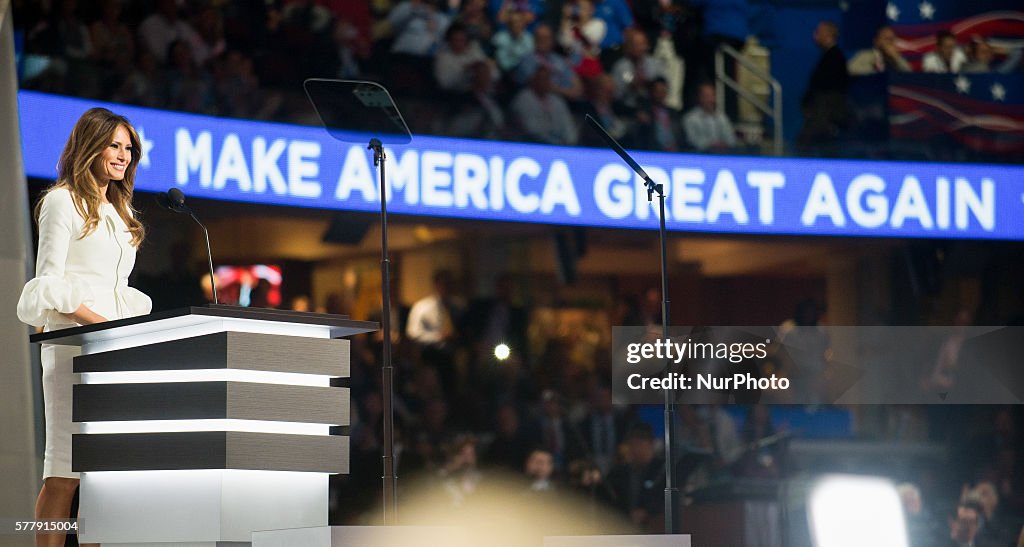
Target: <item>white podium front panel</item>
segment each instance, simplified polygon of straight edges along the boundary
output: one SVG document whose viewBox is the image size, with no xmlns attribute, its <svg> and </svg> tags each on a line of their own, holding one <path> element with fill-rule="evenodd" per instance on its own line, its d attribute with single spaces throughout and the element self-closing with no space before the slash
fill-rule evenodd
<svg viewBox="0 0 1024 547">
<path fill-rule="evenodd" d="M 224 470 L 190 470 L 186 471 L 83 472 L 81 486 L 80 541 L 108 544 L 135 543 L 192 543 L 214 545 L 220 542 L 251 542 L 252 531 L 269 527 L 294 527 L 327 526 L 328 475 L 320 473 Z"/>
</svg>

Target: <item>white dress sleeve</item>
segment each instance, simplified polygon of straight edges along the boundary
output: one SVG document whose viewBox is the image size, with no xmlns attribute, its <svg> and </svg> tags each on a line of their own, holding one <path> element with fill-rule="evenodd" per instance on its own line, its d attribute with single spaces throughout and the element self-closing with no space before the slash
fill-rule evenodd
<svg viewBox="0 0 1024 547">
<path fill-rule="evenodd" d="M 123 302 L 125 306 L 125 310 L 124 317 L 133 317 L 150 314 L 152 308 L 152 300 L 148 295 L 133 287 L 127 287 L 123 293 Z"/>
<path fill-rule="evenodd" d="M 48 193 L 43 200 L 39 216 L 39 243 L 36 264 L 36 277 L 25 284 L 16 309 L 20 320 L 36 327 L 44 326 L 52 313 L 73 313 L 83 304 L 90 306 L 94 301 L 92 291 L 84 282 L 72 275 L 66 275 L 65 268 L 70 242 L 75 237 L 73 225 L 76 213 L 70 192 L 66 190 L 57 190 Z"/>
</svg>

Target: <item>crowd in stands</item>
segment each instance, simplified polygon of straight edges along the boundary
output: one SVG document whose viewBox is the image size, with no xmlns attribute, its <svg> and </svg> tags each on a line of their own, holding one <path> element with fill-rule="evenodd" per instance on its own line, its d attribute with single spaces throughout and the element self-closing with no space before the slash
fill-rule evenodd
<svg viewBox="0 0 1024 547">
<path fill-rule="evenodd" d="M 300 84 L 307 77 L 366 78 L 384 82 L 398 98 L 413 132 L 569 145 L 602 145 L 599 137 L 580 124 L 584 114 L 591 114 L 628 147 L 666 151 L 748 151 L 736 133 L 737 99 L 730 91 L 723 106 L 711 91 L 714 50 L 724 44 L 741 51 L 751 29 L 749 0 L 564 0 L 553 2 L 534 0 L 376 0 L 270 0 L 255 3 L 221 0 L 161 0 L 129 3 L 119 0 L 80 5 L 76 0 L 15 1 L 15 24 L 24 37 L 23 87 L 140 105 L 233 117 L 315 124 Z M 797 144 L 811 154 L 842 139 L 851 118 L 846 96 L 850 77 L 913 69 L 898 49 L 892 27 L 879 28 L 872 47 L 853 54 L 848 61 L 839 47 L 839 26 L 826 20 L 813 35 L 823 54 L 802 97 L 803 122 Z M 993 45 L 976 36 L 963 48 L 947 29 L 936 33 L 936 49 L 922 57 L 919 70 L 929 73 L 1007 73 L 1019 70 L 1022 50 Z M 735 63 L 726 57 L 727 70 L 735 76 Z"/>
<path fill-rule="evenodd" d="M 714 94 L 705 94 L 698 105 L 699 88 L 711 75 L 709 48 L 720 42 L 741 46 L 746 33 L 746 2 L 690 1 L 709 15 L 706 34 L 695 29 L 693 8 L 674 2 L 607 0 L 571 0 L 547 3 L 533 0 L 464 0 L 446 3 L 432 0 L 276 0 L 257 3 L 205 0 L 79 3 L 73 0 L 15 3 L 15 25 L 23 37 L 22 87 L 131 104 L 250 119 L 315 123 L 300 84 L 307 77 L 366 78 L 384 82 L 401 101 L 403 113 L 414 132 L 571 145 L 598 144 L 600 138 L 579 129 L 583 113 L 590 113 L 628 146 L 664 150 L 730 150 L 738 145 L 730 118 L 714 114 Z M 694 104 L 692 119 L 684 123 L 682 107 Z"/>
</svg>

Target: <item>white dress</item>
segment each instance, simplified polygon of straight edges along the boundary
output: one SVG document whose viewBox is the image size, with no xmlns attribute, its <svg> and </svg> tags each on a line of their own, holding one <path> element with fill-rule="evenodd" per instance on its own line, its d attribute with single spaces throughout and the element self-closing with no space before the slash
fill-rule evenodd
<svg viewBox="0 0 1024 547">
<path fill-rule="evenodd" d="M 50 192 L 44 197 L 39 216 L 39 241 L 35 277 L 24 286 L 18 305 L 18 316 L 21 321 L 48 331 L 78 326 L 60 314 L 74 312 L 82 304 L 109 320 L 148 314 L 151 309 L 151 301 L 148 296 L 128 286 L 127 279 L 135 264 L 136 248 L 130 244 L 131 234 L 113 206 L 107 203 L 101 206 L 99 223 L 94 231 L 80 238 L 85 221 L 75 209 L 70 192 L 65 188 Z M 41 356 L 46 432 L 46 442 L 43 477 L 65 477 L 78 478 L 78 474 L 71 471 L 71 436 L 75 429 L 71 420 L 72 386 L 76 379 L 72 371 L 72 358 L 79 353 L 77 348 L 42 344 Z"/>
</svg>

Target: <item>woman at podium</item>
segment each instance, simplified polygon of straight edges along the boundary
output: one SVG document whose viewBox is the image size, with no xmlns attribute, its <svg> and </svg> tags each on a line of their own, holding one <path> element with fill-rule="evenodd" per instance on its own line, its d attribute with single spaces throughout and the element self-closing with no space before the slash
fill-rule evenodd
<svg viewBox="0 0 1024 547">
<path fill-rule="evenodd" d="M 43 194 L 35 210 L 39 236 L 35 277 L 25 285 L 16 310 L 21 321 L 48 331 L 150 313 L 151 302 L 148 296 L 128 286 L 127 281 L 135 263 L 137 249 L 146 234 L 132 207 L 135 172 L 142 154 L 139 137 L 127 119 L 102 108 L 93 108 L 84 113 L 75 125 L 59 159 L 57 182 Z M 79 349 L 42 343 L 41 356 L 46 434 L 43 477 L 44 483 L 36 503 L 36 519 L 68 519 L 79 476 L 71 468 L 72 410 L 72 360 Z M 65 538 L 59 535 L 39 535 L 36 540 L 62 546 Z"/>
</svg>

